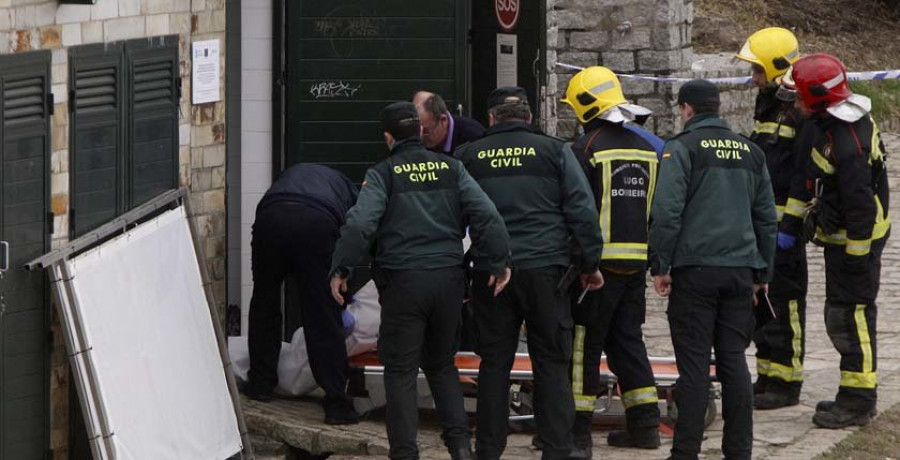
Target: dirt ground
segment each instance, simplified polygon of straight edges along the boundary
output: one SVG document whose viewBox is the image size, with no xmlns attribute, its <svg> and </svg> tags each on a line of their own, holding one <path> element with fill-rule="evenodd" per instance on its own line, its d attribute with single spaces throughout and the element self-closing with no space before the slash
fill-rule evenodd
<svg viewBox="0 0 900 460">
<path fill-rule="evenodd" d="M 900 405 L 896 405 L 881 415 L 872 423 L 853 434 L 835 446 L 828 452 L 817 457 L 816 460 L 895 460 L 900 459 Z"/>
<path fill-rule="evenodd" d="M 900 40 L 896 40 L 900 29 L 900 0 L 782 0 L 776 1 L 754 0 L 695 0 L 693 34 L 695 53 L 720 52 L 724 50 L 738 51 L 747 37 L 757 30 L 765 27 L 778 26 L 793 30 L 800 41 L 802 54 L 821 52 L 832 54 L 842 59 L 850 71 L 900 69 Z"/>
</svg>

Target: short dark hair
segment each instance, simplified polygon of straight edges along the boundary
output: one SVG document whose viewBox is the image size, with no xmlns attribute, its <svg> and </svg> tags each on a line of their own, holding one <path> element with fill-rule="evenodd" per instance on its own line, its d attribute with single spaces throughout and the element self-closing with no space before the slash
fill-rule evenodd
<svg viewBox="0 0 900 460">
<path fill-rule="evenodd" d="M 529 104 L 502 104 L 489 109 L 489 113 L 493 116 L 496 123 L 512 122 L 516 121 L 525 122 L 532 116 Z"/>
<path fill-rule="evenodd" d="M 446 103 L 440 95 L 434 94 L 422 102 L 421 106 L 423 111 L 432 115 L 435 120 L 439 120 L 442 115 L 450 116 L 450 112 L 447 107 Z"/>
<path fill-rule="evenodd" d="M 420 125 L 418 119 L 408 119 L 399 121 L 396 125 L 388 128 L 387 130 L 397 141 L 413 137 L 418 137 L 420 134 Z"/>
</svg>

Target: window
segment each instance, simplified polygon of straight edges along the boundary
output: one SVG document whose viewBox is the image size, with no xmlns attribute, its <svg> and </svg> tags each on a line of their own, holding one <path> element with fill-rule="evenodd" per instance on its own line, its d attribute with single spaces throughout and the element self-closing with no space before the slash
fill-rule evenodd
<svg viewBox="0 0 900 460">
<path fill-rule="evenodd" d="M 180 98 L 178 36 L 165 36 L 107 44 L 79 46 L 70 49 L 69 101 L 70 119 L 70 236 L 75 238 L 167 190 L 175 188 L 178 182 L 178 110 Z"/>
</svg>

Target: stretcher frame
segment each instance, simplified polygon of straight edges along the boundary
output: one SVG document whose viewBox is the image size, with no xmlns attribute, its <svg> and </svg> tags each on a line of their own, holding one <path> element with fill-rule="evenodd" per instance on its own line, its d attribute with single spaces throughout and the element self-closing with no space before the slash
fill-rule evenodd
<svg viewBox="0 0 900 460">
<path fill-rule="evenodd" d="M 664 392 L 666 401 L 672 404 L 674 387 L 678 377 L 675 358 L 665 357 L 649 357 L 651 366 L 654 370 L 654 378 L 656 382 L 657 389 Z M 366 377 L 384 377 L 385 369 L 378 359 L 375 350 L 349 358 L 350 371 Z M 607 389 L 605 397 L 597 399 L 605 401 L 595 409 L 594 414 L 602 414 L 608 412 L 613 406 L 616 387 L 618 379 L 608 368 L 606 354 L 601 357 L 600 374 L 601 383 L 605 384 Z M 455 362 L 461 379 L 466 378 L 477 379 L 479 370 L 477 365 L 481 360 L 475 352 L 457 352 Z M 532 381 L 534 377 L 529 353 L 516 353 L 514 362 L 510 374 L 510 382 L 517 382 Z M 523 415 L 509 415 L 510 422 L 530 421 L 534 419 L 533 413 Z M 714 364 L 710 365 L 711 399 L 716 398 L 718 394 L 711 385 L 716 381 Z M 667 372 L 656 372 L 657 367 L 664 367 Z M 424 373 L 420 370 L 418 375 L 420 379 L 424 378 Z M 712 416 L 716 415 L 714 406 Z M 707 425 L 713 421 L 708 419 Z"/>
<path fill-rule="evenodd" d="M 128 231 L 164 211 L 184 206 L 202 280 L 215 336 L 242 443 L 242 450 L 232 457 L 247 460 L 255 459 L 250 437 L 240 405 L 240 400 L 230 358 L 215 303 L 214 293 L 195 225 L 188 190 L 182 188 L 164 193 L 58 249 L 27 263 L 24 267 L 29 270 L 47 269 L 53 286 L 52 293 L 57 310 L 60 316 L 61 328 L 78 398 L 82 406 L 85 425 L 93 458 L 100 460 L 113 460 L 117 458 L 115 431 L 110 425 L 109 418 L 99 386 L 98 374 L 92 360 L 92 346 L 86 339 L 84 324 L 80 313 L 81 309 L 71 283 L 71 258 Z"/>
</svg>

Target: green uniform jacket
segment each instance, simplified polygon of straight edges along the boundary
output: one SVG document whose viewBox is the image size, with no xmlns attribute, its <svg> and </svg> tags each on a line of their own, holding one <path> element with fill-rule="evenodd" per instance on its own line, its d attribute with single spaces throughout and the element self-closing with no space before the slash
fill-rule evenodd
<svg viewBox="0 0 900 460">
<path fill-rule="evenodd" d="M 462 239 L 465 234 L 465 222 L 476 230 L 473 242 L 486 256 L 491 274 L 502 275 L 509 256 L 509 238 L 503 221 L 491 201 L 458 161 L 445 155 L 427 151 L 419 138 L 403 139 L 395 144 L 390 157 L 368 169 L 356 205 L 349 210 L 332 258 L 331 275 L 347 276 L 370 246 L 373 236 L 376 241 L 375 266 L 395 270 L 435 269 L 456 266 L 462 267 L 463 259 Z"/>
<path fill-rule="evenodd" d="M 562 140 L 538 133 L 525 123 L 502 123 L 491 127 L 484 138 L 462 146 L 457 150 L 456 155 L 493 201 L 503 218 L 510 233 L 513 267 L 519 269 L 531 269 L 555 266 L 566 266 L 570 263 L 567 239 L 571 234 L 584 250 L 585 257 L 581 269 L 584 274 L 597 270 L 603 245 L 595 202 L 587 181 L 570 147 Z M 480 248 L 474 248 L 473 257 L 477 269 L 485 265 L 485 255 Z"/>
<path fill-rule="evenodd" d="M 772 188 L 764 154 L 758 146 L 731 131 L 724 120 L 712 114 L 702 114 L 694 117 L 686 124 L 684 131 L 667 143 L 661 164 L 657 192 L 652 205 L 650 243 L 653 253 L 651 257 L 651 272 L 655 275 L 668 273 L 670 269 L 684 266 L 747 267 L 754 269 L 757 283 L 771 280 L 776 243 L 777 217 Z"/>
</svg>

